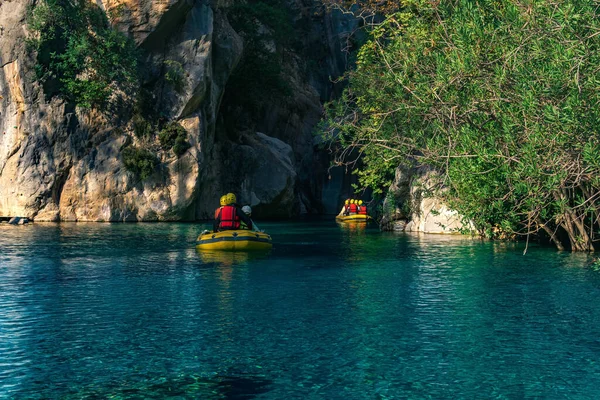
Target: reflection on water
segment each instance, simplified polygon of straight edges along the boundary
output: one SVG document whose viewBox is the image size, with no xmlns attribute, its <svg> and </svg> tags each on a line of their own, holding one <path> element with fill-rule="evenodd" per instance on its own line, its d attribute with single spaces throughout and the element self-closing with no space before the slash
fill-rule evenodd
<svg viewBox="0 0 600 400">
<path fill-rule="evenodd" d="M 522 245 L 482 241 L 464 237 L 381 233 L 370 225 L 339 225 L 332 221 L 260 225 L 274 237 L 274 247 L 270 253 L 196 252 L 195 238 L 206 226 L 199 224 L 38 224 L 26 227 L 0 227 L 0 398 L 217 398 L 383 398 L 597 398 L 600 394 L 600 309 L 596 306 L 600 291 L 600 274 L 584 267 L 590 257 L 533 247 L 522 257 Z"/>
<path fill-rule="evenodd" d="M 199 258 L 205 266 L 210 266 L 213 264 L 224 266 L 247 265 L 251 261 L 257 263 L 268 258 L 270 255 L 270 251 L 252 251 L 248 252 L 238 251 L 220 251 L 202 250 L 196 249 Z"/>
<path fill-rule="evenodd" d="M 351 233 L 365 233 L 367 228 L 368 222 L 366 221 L 336 221 L 336 222 L 341 228 L 346 230 Z"/>
</svg>

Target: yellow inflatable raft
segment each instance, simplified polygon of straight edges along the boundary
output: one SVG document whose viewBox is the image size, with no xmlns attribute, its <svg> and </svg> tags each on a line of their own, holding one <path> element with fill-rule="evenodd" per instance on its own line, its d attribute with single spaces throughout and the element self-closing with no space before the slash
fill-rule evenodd
<svg viewBox="0 0 600 400">
<path fill-rule="evenodd" d="M 350 215 L 337 215 L 336 220 L 341 222 L 356 221 L 356 222 L 361 221 L 368 221 L 371 217 L 365 214 L 354 214 Z"/>
<path fill-rule="evenodd" d="M 196 244 L 196 249 L 207 250 L 241 251 L 254 250 L 267 250 L 272 248 L 272 241 L 271 236 L 263 232 L 256 232 L 248 230 L 229 230 L 220 232 L 210 232 L 199 235 Z"/>
</svg>

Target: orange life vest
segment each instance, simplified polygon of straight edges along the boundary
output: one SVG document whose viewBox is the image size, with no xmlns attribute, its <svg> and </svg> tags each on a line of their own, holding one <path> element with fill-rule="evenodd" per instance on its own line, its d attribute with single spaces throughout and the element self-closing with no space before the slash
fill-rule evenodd
<svg viewBox="0 0 600 400">
<path fill-rule="evenodd" d="M 240 219 L 237 214 L 235 206 L 228 205 L 221 207 L 220 215 L 220 220 L 219 229 L 227 230 L 236 229 L 240 229 Z"/>
</svg>

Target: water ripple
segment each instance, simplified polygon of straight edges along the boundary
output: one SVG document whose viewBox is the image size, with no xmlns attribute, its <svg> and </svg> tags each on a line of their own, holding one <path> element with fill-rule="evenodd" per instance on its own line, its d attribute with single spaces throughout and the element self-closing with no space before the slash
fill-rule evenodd
<svg viewBox="0 0 600 400">
<path fill-rule="evenodd" d="M 270 254 L 197 253 L 193 246 L 196 235 L 207 226 L 188 224 L 36 224 L 22 229 L 0 225 L 0 398 L 47 399 L 116 398 L 207 398 L 211 399 L 280 398 L 557 398 L 586 399 L 600 396 L 600 310 L 595 305 L 600 292 L 600 275 L 584 267 L 588 258 L 533 247 L 525 258 L 516 246 L 452 237 L 383 234 L 375 230 L 354 231 L 323 223 L 287 224 L 260 224 L 275 237 L 275 246 Z"/>
</svg>

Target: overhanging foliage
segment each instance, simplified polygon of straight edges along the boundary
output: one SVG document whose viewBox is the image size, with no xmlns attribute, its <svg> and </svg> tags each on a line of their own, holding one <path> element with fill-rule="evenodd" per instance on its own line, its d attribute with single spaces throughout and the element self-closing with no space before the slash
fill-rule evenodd
<svg viewBox="0 0 600 400">
<path fill-rule="evenodd" d="M 391 14 L 371 32 L 371 39 L 360 51 L 356 70 L 348 74 L 349 86 L 341 100 L 329 105 L 327 135 L 341 144 L 345 155 L 351 149 L 358 149 L 366 166 L 360 172 L 363 184 L 377 188 L 385 186 L 397 164 L 411 160 L 434 167 L 443 175 L 448 190 L 443 194 L 451 206 L 473 221 L 482 233 L 492 236 L 498 232 L 528 235 L 540 231 L 547 232 L 559 248 L 569 247 L 575 250 L 594 250 L 600 214 L 600 138 L 598 131 L 600 124 L 600 16 L 596 1 L 469 1 L 435 2 L 415 0 L 403 2 L 403 11 Z M 566 234 L 567 242 L 560 241 L 561 232 Z"/>
</svg>

